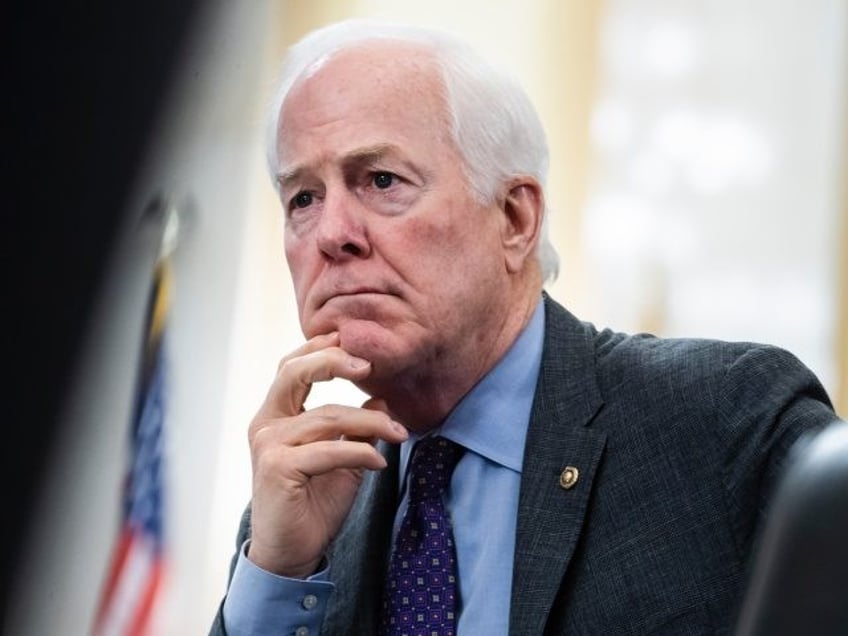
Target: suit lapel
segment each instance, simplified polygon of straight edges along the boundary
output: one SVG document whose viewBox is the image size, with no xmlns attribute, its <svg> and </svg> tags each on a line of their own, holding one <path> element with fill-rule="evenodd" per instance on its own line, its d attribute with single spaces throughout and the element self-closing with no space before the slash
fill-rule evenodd
<svg viewBox="0 0 848 636">
<path fill-rule="evenodd" d="M 546 327 L 542 364 L 528 431 L 521 479 L 511 601 L 510 634 L 541 634 L 580 535 L 596 470 L 606 442 L 606 435 L 586 428 L 602 404 L 595 377 L 593 336 L 584 325 L 546 295 Z"/>
</svg>

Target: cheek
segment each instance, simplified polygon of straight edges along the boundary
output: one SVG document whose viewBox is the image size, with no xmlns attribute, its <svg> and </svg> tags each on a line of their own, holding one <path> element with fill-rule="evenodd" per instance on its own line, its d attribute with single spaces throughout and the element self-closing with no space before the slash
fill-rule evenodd
<svg viewBox="0 0 848 636">
<path fill-rule="evenodd" d="M 419 309 L 435 317 L 445 325 L 464 321 L 463 314 L 476 305 L 476 297 L 490 288 L 486 280 L 495 272 L 490 261 L 493 251 L 486 248 L 486 234 L 466 231 L 464 227 L 440 226 L 421 222 L 409 225 L 408 244 L 400 247 L 406 267 L 405 276 L 417 293 L 426 298 L 425 305 Z"/>
<path fill-rule="evenodd" d="M 302 267 L 303 259 L 302 251 L 299 246 L 286 235 L 284 242 L 284 253 L 286 262 L 292 278 L 296 279 Z"/>
<path fill-rule="evenodd" d="M 305 295 L 308 290 L 310 277 L 310 266 L 306 246 L 299 242 L 291 239 L 287 236 L 284 242 L 284 248 L 285 256 L 298 303 L 302 307 L 302 302 Z"/>
<path fill-rule="evenodd" d="M 426 259 L 431 266 L 441 269 L 450 267 L 451 255 L 459 255 L 467 246 L 468 238 L 464 236 L 463 228 L 445 218 L 451 215 L 445 215 L 434 214 L 430 217 L 419 217 L 408 219 L 403 229 L 403 233 L 398 242 L 404 253 L 415 254 L 418 258 Z"/>
<path fill-rule="evenodd" d="M 435 223 L 417 219 L 410 225 L 408 236 L 414 245 L 408 246 L 410 250 L 418 249 L 418 257 L 427 262 L 430 268 L 440 276 L 445 276 L 445 285 L 451 285 L 458 278 L 463 278 L 466 270 L 482 264 L 494 255 L 497 247 L 492 241 L 491 225 L 483 218 L 475 217 L 479 211 L 472 209 L 459 209 L 443 216 L 442 221 Z"/>
<path fill-rule="evenodd" d="M 441 295 L 455 284 L 456 269 L 458 254 L 457 246 L 454 245 L 455 237 L 432 226 L 432 224 L 421 222 L 410 222 L 402 233 L 392 241 L 392 256 L 386 255 L 388 260 L 412 288 L 431 297 Z M 441 294 L 434 294 L 438 290 Z"/>
</svg>

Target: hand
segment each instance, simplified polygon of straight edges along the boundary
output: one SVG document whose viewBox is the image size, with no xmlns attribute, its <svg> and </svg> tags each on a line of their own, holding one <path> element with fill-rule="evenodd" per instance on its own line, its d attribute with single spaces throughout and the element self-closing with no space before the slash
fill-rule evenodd
<svg viewBox="0 0 848 636">
<path fill-rule="evenodd" d="M 385 412 L 385 403 L 371 398 L 360 408 L 328 404 L 305 412 L 304 403 L 314 382 L 343 378 L 354 381 L 366 378 L 371 371 L 370 362 L 352 356 L 339 347 L 339 335 L 333 333 L 314 337 L 282 360 L 265 400 L 248 428 L 253 473 L 252 512 L 252 535 L 247 557 L 259 567 L 284 576 L 302 578 L 315 572 L 331 539 L 335 536 L 349 512 L 365 471 L 385 468 L 386 461 L 373 445 L 377 439 L 399 444 L 407 438 L 407 431 Z"/>
</svg>

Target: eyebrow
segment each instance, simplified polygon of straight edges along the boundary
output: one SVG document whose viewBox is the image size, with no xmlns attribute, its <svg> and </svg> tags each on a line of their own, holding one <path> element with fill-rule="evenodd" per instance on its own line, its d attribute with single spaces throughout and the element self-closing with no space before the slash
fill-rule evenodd
<svg viewBox="0 0 848 636">
<path fill-rule="evenodd" d="M 388 155 L 395 154 L 398 150 L 396 145 L 385 143 L 355 149 L 343 157 L 342 161 L 344 165 L 357 164 L 366 164 L 375 162 L 382 159 Z M 285 188 L 298 181 L 306 171 L 308 173 L 308 166 L 297 166 L 281 171 L 277 176 L 277 183 L 281 188 Z"/>
<path fill-rule="evenodd" d="M 397 147 L 391 144 L 378 144 L 355 150 L 345 158 L 345 163 L 369 163 L 377 161 L 383 158 L 387 155 L 393 154 L 397 151 Z"/>
</svg>

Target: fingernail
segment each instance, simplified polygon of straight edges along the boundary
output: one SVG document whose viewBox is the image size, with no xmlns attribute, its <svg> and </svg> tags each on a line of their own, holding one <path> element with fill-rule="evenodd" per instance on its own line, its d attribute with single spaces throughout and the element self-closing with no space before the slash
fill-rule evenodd
<svg viewBox="0 0 848 636">
<path fill-rule="evenodd" d="M 352 369 L 361 369 L 367 367 L 371 363 L 368 361 L 360 358 L 352 357 L 349 363 Z"/>
</svg>

